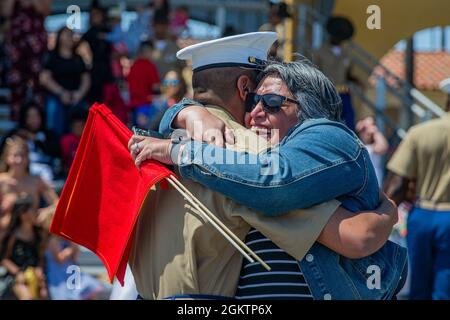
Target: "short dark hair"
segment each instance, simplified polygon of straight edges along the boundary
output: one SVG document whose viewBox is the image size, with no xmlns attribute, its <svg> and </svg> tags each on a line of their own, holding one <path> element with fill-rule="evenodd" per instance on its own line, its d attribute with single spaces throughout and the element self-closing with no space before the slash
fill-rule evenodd
<svg viewBox="0 0 450 320">
<path fill-rule="evenodd" d="M 68 32 L 73 34 L 73 31 L 69 28 L 66 26 L 64 26 L 60 28 L 57 33 L 55 42 L 55 46 L 52 51 L 56 56 L 59 56 L 59 52 L 61 44 L 61 39 L 62 35 L 64 32 Z M 74 47 L 72 49 L 72 53 L 75 53 L 76 49 L 76 48 L 75 44 Z"/>
<path fill-rule="evenodd" d="M 26 127 L 26 122 L 29 110 L 34 109 L 38 111 L 39 115 L 41 118 L 41 129 L 46 127 L 45 126 L 45 119 L 46 119 L 44 110 L 43 109 L 39 104 L 33 101 L 27 101 L 26 103 L 22 105 L 19 114 L 19 127 L 24 128 Z"/>
<path fill-rule="evenodd" d="M 213 68 L 194 72 L 192 79 L 192 83 L 194 94 L 209 93 L 219 97 L 221 100 L 226 101 L 234 95 L 236 91 L 236 85 L 238 78 L 244 75 L 249 77 L 255 84 L 259 71 L 254 69 L 250 69 L 235 67 L 224 67 L 222 68 Z"/>
<path fill-rule="evenodd" d="M 153 49 L 154 47 L 154 45 L 152 41 L 150 40 L 146 40 L 141 42 L 139 48 L 139 52 L 141 52 L 147 49 Z"/>
<path fill-rule="evenodd" d="M 156 11 L 153 18 L 153 25 L 168 25 L 169 23 L 169 19 L 167 15 L 162 12 Z"/>
</svg>

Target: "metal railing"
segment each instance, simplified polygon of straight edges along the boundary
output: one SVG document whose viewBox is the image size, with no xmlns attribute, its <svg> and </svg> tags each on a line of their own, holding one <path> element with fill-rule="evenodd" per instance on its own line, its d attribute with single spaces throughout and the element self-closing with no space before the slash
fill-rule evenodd
<svg viewBox="0 0 450 320">
<path fill-rule="evenodd" d="M 375 112 L 378 122 L 385 124 L 397 137 L 402 138 L 411 124 L 401 120 L 404 114 L 410 112 L 416 116 L 420 122 L 426 121 L 438 117 L 442 117 L 445 113 L 442 109 L 422 93 L 405 81 L 396 75 L 379 61 L 354 42 L 349 41 L 349 46 L 352 60 L 355 66 L 365 74 L 368 78 L 374 75 L 375 68 L 380 71 L 378 75 L 375 75 L 375 81 L 376 93 L 374 98 L 370 98 L 361 88 L 350 83 L 348 84 L 354 94 L 358 99 Z M 325 29 L 327 18 L 308 5 L 304 4 L 300 4 L 295 8 L 298 19 L 296 46 L 299 51 L 308 58 L 311 58 L 314 50 L 318 48 L 319 44 L 324 43 L 327 37 Z M 401 105 L 400 113 L 401 125 L 388 116 L 385 112 L 387 101 L 387 93 Z"/>
</svg>

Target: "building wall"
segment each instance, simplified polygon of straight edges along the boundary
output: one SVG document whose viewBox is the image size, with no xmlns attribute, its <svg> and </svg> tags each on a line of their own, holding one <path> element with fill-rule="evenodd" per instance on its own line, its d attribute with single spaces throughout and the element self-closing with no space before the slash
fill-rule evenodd
<svg viewBox="0 0 450 320">
<path fill-rule="evenodd" d="M 335 0 L 334 14 L 346 16 L 351 19 L 355 26 L 355 34 L 354 41 L 368 51 L 374 56 L 379 59 L 391 48 L 399 41 L 409 37 L 418 31 L 429 27 L 450 25 L 450 0 Z M 378 5 L 381 10 L 381 30 L 368 30 L 366 23 L 369 16 L 366 12 L 369 5 Z"/>
</svg>

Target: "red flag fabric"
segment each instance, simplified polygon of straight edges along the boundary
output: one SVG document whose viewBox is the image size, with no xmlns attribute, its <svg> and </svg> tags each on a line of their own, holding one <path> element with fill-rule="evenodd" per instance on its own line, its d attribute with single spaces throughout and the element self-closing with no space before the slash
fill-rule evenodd
<svg viewBox="0 0 450 320">
<path fill-rule="evenodd" d="M 138 172 L 130 155 L 127 145 L 132 133 L 105 105 L 94 104 L 90 109 L 89 116 L 76 155 L 65 184 L 52 221 L 50 232 L 74 242 L 91 250 L 101 259 L 107 270 L 111 283 L 115 275 L 123 287 L 126 266 L 131 248 L 133 231 L 142 204 L 148 192 L 152 186 L 173 173 L 163 165 L 158 162 L 150 161 L 142 165 Z"/>
</svg>

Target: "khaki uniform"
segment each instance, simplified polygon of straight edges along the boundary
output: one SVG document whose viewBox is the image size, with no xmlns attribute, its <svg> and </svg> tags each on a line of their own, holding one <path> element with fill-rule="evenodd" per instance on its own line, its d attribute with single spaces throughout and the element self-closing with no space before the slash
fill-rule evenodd
<svg viewBox="0 0 450 320">
<path fill-rule="evenodd" d="M 420 207 L 431 209 L 435 209 L 450 210 L 450 115 L 446 114 L 443 118 L 437 119 L 412 127 L 389 162 L 387 168 L 394 173 L 401 176 L 416 180 L 417 189 L 416 194 L 420 202 Z"/>
<path fill-rule="evenodd" d="M 348 48 L 345 44 L 341 46 L 341 52 L 338 56 L 333 53 L 332 48 L 330 44 L 326 44 L 315 51 L 313 57 L 313 61 L 318 67 L 336 86 L 336 87 L 345 86 L 347 82 L 347 76 L 352 64 L 351 56 Z"/>
<path fill-rule="evenodd" d="M 281 59 L 282 62 L 285 58 L 284 56 L 285 52 L 286 36 L 286 31 L 285 22 L 281 22 L 275 26 L 269 23 L 263 24 L 258 30 L 258 31 L 263 32 L 276 32 L 278 37 L 277 41 L 278 43 L 277 54 L 277 58 Z"/>
<path fill-rule="evenodd" d="M 136 229 L 135 238 L 129 262 L 134 276 L 138 292 L 145 299 L 161 299 L 168 296 L 183 294 L 198 294 L 217 295 L 233 297 L 237 286 L 243 257 L 223 236 L 189 205 L 175 189 L 166 190 L 156 187 L 149 194 L 142 208 Z M 299 210 L 280 217 L 272 218 L 266 217 L 232 201 L 220 194 L 207 189 L 199 184 L 188 180 L 180 181 L 201 201 L 235 234 L 243 241 L 252 226 L 260 231 L 280 247 L 297 259 L 301 260 L 320 234 L 323 228 L 340 203 L 334 200 L 306 210 Z M 267 142 L 235 122 L 229 114 L 221 108 L 209 106 L 208 110 L 220 118 L 232 129 L 240 129 L 236 135 L 236 145 L 226 147 L 239 151 L 258 152 L 267 148 Z"/>
</svg>

